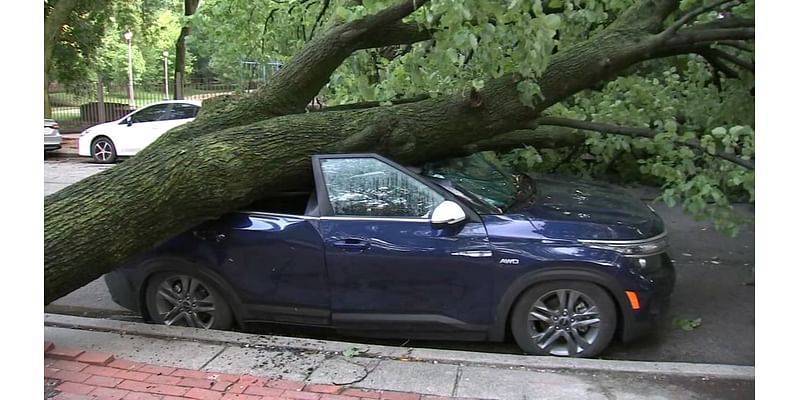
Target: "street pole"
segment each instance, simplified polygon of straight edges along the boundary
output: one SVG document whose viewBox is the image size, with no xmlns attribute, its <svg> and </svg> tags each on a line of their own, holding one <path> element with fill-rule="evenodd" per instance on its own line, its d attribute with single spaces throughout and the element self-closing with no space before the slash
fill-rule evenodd
<svg viewBox="0 0 800 400">
<path fill-rule="evenodd" d="M 169 53 L 166 49 L 163 53 L 164 59 L 164 78 L 165 100 L 169 100 L 168 81 L 168 59 Z"/>
<path fill-rule="evenodd" d="M 129 103 L 129 107 L 131 110 L 135 109 L 134 94 L 133 82 L 132 63 L 132 43 L 131 41 L 133 34 L 129 31 L 124 34 L 124 38 L 128 41 L 128 85 Z"/>
</svg>

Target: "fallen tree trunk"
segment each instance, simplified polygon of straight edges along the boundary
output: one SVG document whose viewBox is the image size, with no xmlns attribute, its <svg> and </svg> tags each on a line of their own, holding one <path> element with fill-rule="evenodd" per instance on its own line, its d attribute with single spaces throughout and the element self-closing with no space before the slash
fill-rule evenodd
<svg viewBox="0 0 800 400">
<path fill-rule="evenodd" d="M 617 21 L 588 40 L 554 55 L 538 82 L 542 92 L 532 108 L 522 104 L 516 87 L 521 78 L 513 74 L 488 81 L 482 91 L 467 90 L 457 95 L 423 99 L 395 105 L 298 114 L 325 83 L 334 69 L 353 51 L 367 46 L 420 41 L 425 35 L 398 25 L 400 20 L 425 2 L 406 2 L 361 20 L 332 28 L 327 34 L 311 41 L 269 85 L 251 97 L 224 99 L 205 107 L 197 120 L 170 131 L 130 160 L 45 198 L 45 300 L 46 304 L 99 277 L 144 250 L 199 223 L 244 206 L 272 191 L 283 190 L 310 180 L 310 156 L 319 153 L 346 152 L 377 152 L 404 163 L 413 164 L 486 149 L 506 138 L 516 140 L 547 107 L 616 74 L 635 63 L 657 56 L 655 51 L 670 38 L 659 34 L 664 19 L 677 8 L 677 1 L 643 1 L 619 17 Z M 389 28 L 394 34 L 377 38 L 369 34 Z"/>
</svg>

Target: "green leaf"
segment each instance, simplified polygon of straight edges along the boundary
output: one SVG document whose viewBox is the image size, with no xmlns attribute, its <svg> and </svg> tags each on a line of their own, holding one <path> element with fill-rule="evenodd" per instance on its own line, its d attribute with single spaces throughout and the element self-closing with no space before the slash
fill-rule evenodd
<svg viewBox="0 0 800 400">
<path fill-rule="evenodd" d="M 367 348 L 361 348 L 357 347 L 353 346 L 355 347 L 350 347 L 343 351 L 344 356 L 349 358 L 354 357 L 360 355 L 364 353 L 369 349 Z"/>
<path fill-rule="evenodd" d="M 694 319 L 674 319 L 672 325 L 685 331 L 692 331 L 701 326 L 702 322 L 702 318 L 698 318 Z"/>
<path fill-rule="evenodd" d="M 561 24 L 561 17 L 557 14 L 549 14 L 544 17 L 544 23 L 546 27 L 550 29 L 555 30 L 559 28 Z"/>
</svg>

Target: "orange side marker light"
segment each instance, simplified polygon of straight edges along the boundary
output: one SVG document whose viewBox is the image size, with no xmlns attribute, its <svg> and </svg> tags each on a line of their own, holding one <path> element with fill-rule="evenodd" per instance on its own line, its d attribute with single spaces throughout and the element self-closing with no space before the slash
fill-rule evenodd
<svg viewBox="0 0 800 400">
<path fill-rule="evenodd" d="M 637 295 L 635 291 L 625 291 L 626 294 L 633 310 L 639 310 L 640 308 L 639 300 Z"/>
</svg>

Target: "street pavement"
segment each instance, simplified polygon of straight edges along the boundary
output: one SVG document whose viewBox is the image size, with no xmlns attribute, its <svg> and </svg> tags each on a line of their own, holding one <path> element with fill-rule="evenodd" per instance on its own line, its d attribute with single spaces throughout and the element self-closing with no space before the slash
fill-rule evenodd
<svg viewBox="0 0 800 400">
<path fill-rule="evenodd" d="M 661 203 L 652 203 L 653 190 L 635 189 L 636 193 L 643 199 L 651 203 L 664 220 L 670 233 L 671 253 L 676 265 L 677 281 L 673 295 L 669 318 L 650 336 L 629 344 L 613 343 L 603 355 L 605 359 L 755 365 L 755 353 L 754 226 L 744 226 L 737 238 L 728 238 L 716 232 L 709 222 L 697 222 L 677 208 L 669 208 Z M 49 312 L 130 320 L 137 320 L 133 314 L 113 303 L 101 278 L 50 304 L 45 310 Z M 45 161 L 44 190 L 47 195 L 81 179 L 110 167 L 88 163 L 83 159 L 64 157 L 47 157 Z M 404 342 L 406 346 L 498 353 L 519 354 L 520 350 L 512 343 L 474 343 L 431 341 L 381 340 L 351 337 L 326 336 L 347 342 L 398 345 Z M 309 336 L 305 331 L 256 327 L 256 332 L 290 335 L 298 337 Z M 672 324 L 675 319 L 700 319 L 700 325 L 692 331 L 681 330 Z M 738 209 L 744 214 L 754 219 L 754 208 L 750 205 L 739 205 Z"/>
<path fill-rule="evenodd" d="M 46 396 L 61 392 L 110 398 L 147 398 L 142 393 L 170 398 L 274 400 L 278 399 L 355 400 L 367 398 L 420 400 L 457 397 L 480 399 L 747 399 L 755 396 L 755 367 L 696 364 L 617 361 L 491 354 L 371 345 L 355 345 L 345 342 L 268 336 L 45 314 L 45 362 Z M 47 342 L 55 343 L 54 349 Z"/>
</svg>

